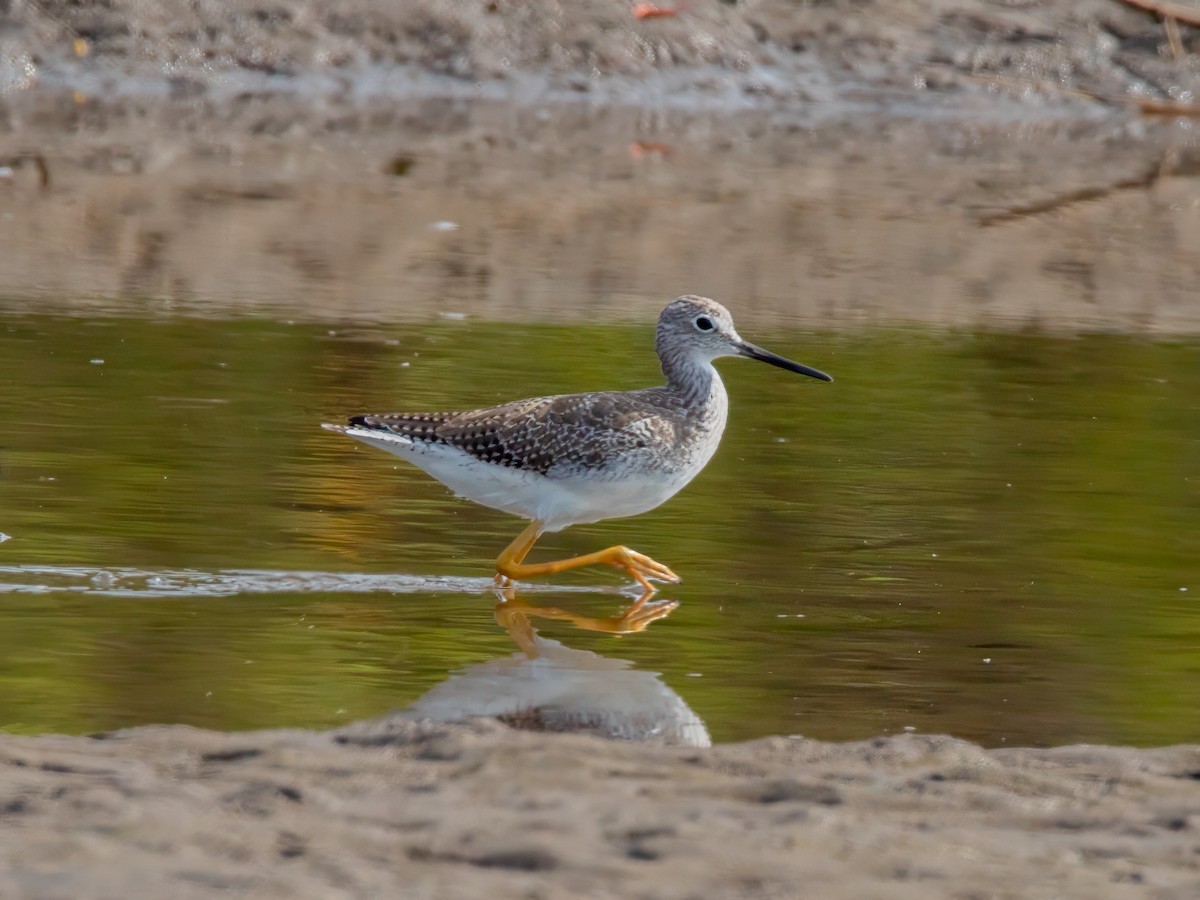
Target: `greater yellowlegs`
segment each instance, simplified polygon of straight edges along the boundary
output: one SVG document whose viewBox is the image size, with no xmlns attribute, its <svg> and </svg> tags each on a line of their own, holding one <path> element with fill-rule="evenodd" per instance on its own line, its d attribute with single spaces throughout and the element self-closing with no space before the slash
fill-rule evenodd
<svg viewBox="0 0 1200 900">
<path fill-rule="evenodd" d="M 728 395 L 712 361 L 723 356 L 744 356 L 824 381 L 833 381 L 828 374 L 786 359 L 741 339 L 728 311 L 714 300 L 690 295 L 675 299 L 664 308 L 657 322 L 656 347 L 667 385 L 625 392 L 594 392 L 533 398 L 465 412 L 367 414 L 351 416 L 347 424 L 322 426 L 407 459 L 466 499 L 533 521 L 496 559 L 497 579 L 520 580 L 599 563 L 623 569 L 649 592 L 652 580 L 675 583 L 681 580 L 668 567 L 623 545 L 572 558 L 532 564 L 523 561 L 541 534 L 603 519 L 636 515 L 657 507 L 694 478 L 714 454 L 727 421 Z"/>
</svg>

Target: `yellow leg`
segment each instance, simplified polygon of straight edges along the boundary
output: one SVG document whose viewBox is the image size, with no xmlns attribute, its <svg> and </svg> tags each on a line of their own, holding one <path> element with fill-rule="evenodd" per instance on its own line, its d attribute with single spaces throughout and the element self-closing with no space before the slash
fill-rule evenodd
<svg viewBox="0 0 1200 900">
<path fill-rule="evenodd" d="M 543 575 L 549 575 L 571 569 L 599 564 L 608 564 L 624 570 L 648 592 L 656 590 L 648 579 L 677 583 L 682 580 L 667 567 L 642 554 L 623 546 L 614 546 L 597 552 L 563 560 L 530 564 L 522 562 L 544 530 L 544 523 L 534 520 L 503 552 L 496 561 L 497 576 L 515 581 Z"/>
</svg>

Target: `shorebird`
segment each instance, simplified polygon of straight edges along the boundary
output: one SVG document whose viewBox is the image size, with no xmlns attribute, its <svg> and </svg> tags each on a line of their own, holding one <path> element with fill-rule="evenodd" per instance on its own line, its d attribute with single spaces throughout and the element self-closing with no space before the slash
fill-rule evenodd
<svg viewBox="0 0 1200 900">
<path fill-rule="evenodd" d="M 743 356 L 824 381 L 833 381 L 830 375 L 771 353 L 739 337 L 728 309 L 710 299 L 687 294 L 672 301 L 661 311 L 656 328 L 656 348 L 667 384 L 644 390 L 597 392 L 538 397 L 470 411 L 353 415 L 345 425 L 323 424 L 327 428 L 399 456 L 427 472 L 461 497 L 532 521 L 496 559 L 496 581 L 505 583 L 603 563 L 625 570 L 649 594 L 655 590 L 650 581 L 677 583 L 680 579 L 670 568 L 621 544 L 573 558 L 537 563 L 523 562 L 539 536 L 575 525 L 640 514 L 656 507 L 678 492 L 702 470 L 716 450 L 727 420 L 728 395 L 712 360 L 727 356 Z"/>
</svg>

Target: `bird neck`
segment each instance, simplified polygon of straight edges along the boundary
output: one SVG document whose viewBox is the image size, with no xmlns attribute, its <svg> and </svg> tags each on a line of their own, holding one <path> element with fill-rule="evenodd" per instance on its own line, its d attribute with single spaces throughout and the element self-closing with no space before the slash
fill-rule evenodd
<svg viewBox="0 0 1200 900">
<path fill-rule="evenodd" d="M 694 406 L 706 404 L 724 395 L 724 388 L 718 373 L 711 361 L 688 353 L 682 348 L 672 347 L 660 341 L 658 349 L 662 370 L 667 379 L 667 388 L 678 397 L 685 406 Z"/>
</svg>

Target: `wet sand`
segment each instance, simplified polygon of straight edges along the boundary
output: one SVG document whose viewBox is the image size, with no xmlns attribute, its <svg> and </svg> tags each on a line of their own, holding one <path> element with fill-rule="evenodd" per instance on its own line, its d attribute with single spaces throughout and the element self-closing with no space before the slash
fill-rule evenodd
<svg viewBox="0 0 1200 900">
<path fill-rule="evenodd" d="M 643 317 L 686 289 L 737 301 L 739 321 L 783 319 L 836 329 L 871 322 L 1188 334 L 1200 330 L 1200 165 L 1193 118 L 1146 116 L 1130 98 L 1189 103 L 1199 80 L 1196 31 L 1182 28 L 1177 59 L 1161 23 L 1118 2 L 971 3 L 689 4 L 688 14 L 635 23 L 626 3 L 569 13 L 558 3 L 179 3 L 9 4 L 0 15 L 0 304 L 81 314 L 264 315 L 388 323 L 453 311 L 486 317 L 569 318 L 606 312 Z M 988 750 L 946 737 L 904 736 L 846 745 L 782 738 L 706 750 L 512 731 L 494 722 L 430 726 L 394 719 L 333 733 L 273 732 L 226 735 L 163 725 L 103 737 L 0 737 L 0 897 L 246 897 L 1194 897 L 1200 894 L 1200 747 Z"/>
<path fill-rule="evenodd" d="M 951 738 L 912 735 L 839 745 L 781 737 L 702 750 L 513 731 L 486 719 L 455 727 L 391 720 L 363 723 L 340 732 L 211 733 L 176 726 L 145 728 L 95 738 L 9 737 L 0 744 L 0 892 L 6 898 L 172 896 L 334 897 L 953 898 L 1191 898 L 1200 890 L 1200 855 L 1197 844 L 1200 748 L 1135 749 L 1083 746 L 1044 750 L 987 750 Z"/>
</svg>

